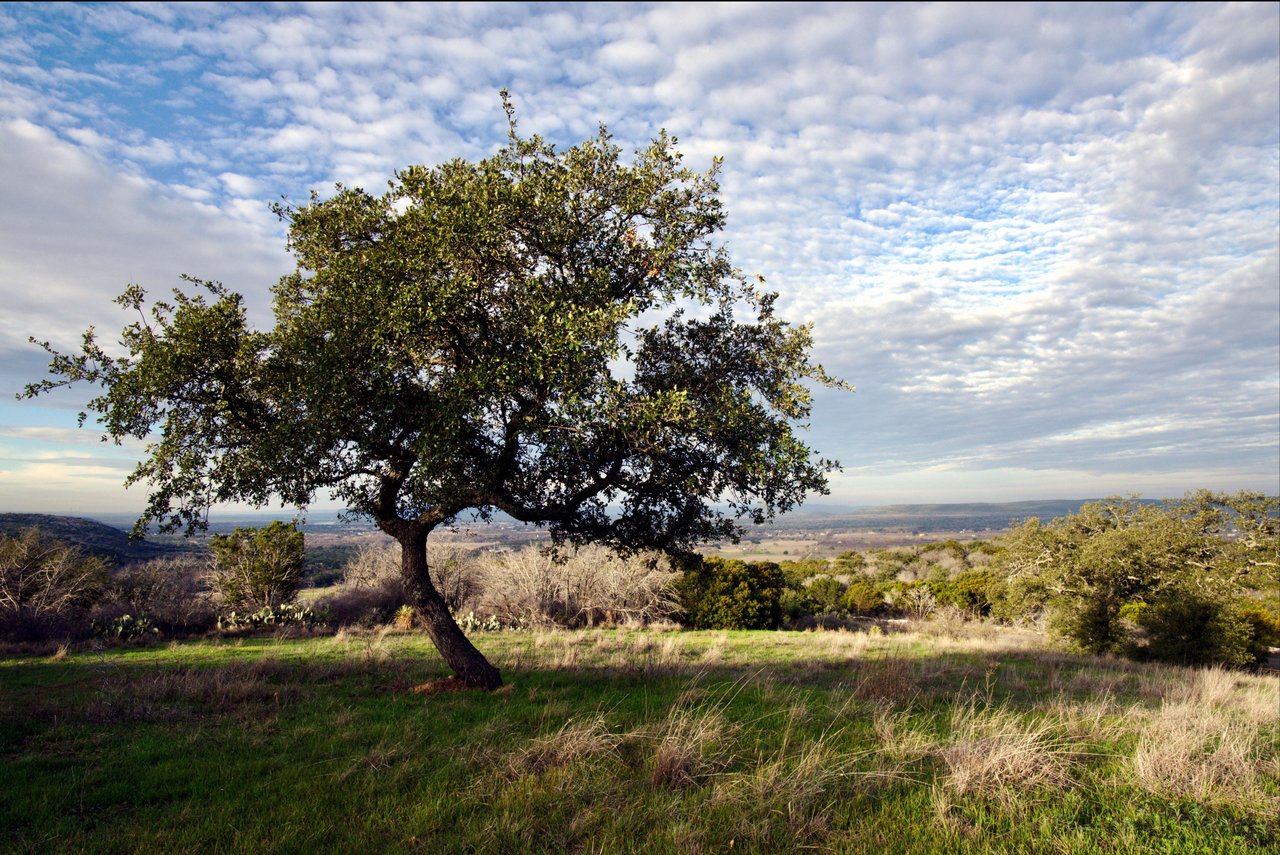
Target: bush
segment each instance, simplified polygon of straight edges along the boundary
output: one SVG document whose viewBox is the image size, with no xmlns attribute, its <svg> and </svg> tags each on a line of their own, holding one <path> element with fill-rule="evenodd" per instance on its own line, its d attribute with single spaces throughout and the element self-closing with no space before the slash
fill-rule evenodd
<svg viewBox="0 0 1280 855">
<path fill-rule="evenodd" d="M 884 609 L 885 603 L 885 598 L 881 589 L 870 581 L 865 579 L 855 581 L 850 584 L 845 592 L 844 603 L 847 610 L 854 614 L 864 616 L 872 615 Z"/>
<path fill-rule="evenodd" d="M 210 577 L 210 584 L 226 606 L 235 610 L 250 610 L 268 608 L 292 601 L 300 585 L 305 548 L 303 534 L 297 531 L 296 524 L 275 521 L 261 528 L 236 528 L 231 535 L 213 535 L 210 544 L 216 562 Z"/>
<path fill-rule="evenodd" d="M 47 537 L 37 528 L 28 528 L 16 536 L 0 535 L 0 633 L 12 640 L 38 640 L 60 634 L 67 635 L 83 632 L 83 614 L 100 597 L 106 584 L 106 564 L 101 558 L 84 556 L 77 547 Z"/>
<path fill-rule="evenodd" d="M 1263 609 L 1236 601 L 1223 601 L 1203 591 L 1171 588 L 1138 614 L 1137 623 L 1147 633 L 1147 644 L 1143 651 L 1148 658 L 1185 665 L 1207 665 L 1216 664 L 1240 667 L 1256 667 L 1266 661 L 1270 647 L 1280 644 L 1280 620 Z"/>
<path fill-rule="evenodd" d="M 715 557 L 702 558 L 695 556 L 689 562 L 677 586 L 686 622 L 696 629 L 777 629 L 782 619 L 781 597 L 787 588 L 787 579 L 778 565 L 771 562 L 746 563 L 740 560 Z"/>
<path fill-rule="evenodd" d="M 101 624 L 129 615 L 145 615 L 166 635 L 180 635 L 205 632 L 215 626 L 216 613 L 204 583 L 208 570 L 207 561 L 185 556 L 150 560 L 127 565 L 119 569 L 110 576 L 104 596 L 93 610 L 93 619 Z"/>
<path fill-rule="evenodd" d="M 1179 502 L 1147 503 L 1114 498 L 1084 505 L 1078 513 L 1044 525 L 1032 518 L 1009 535 L 995 565 L 1006 572 L 1006 582 L 990 588 L 998 616 L 1016 616 L 1018 608 L 1048 607 L 1054 628 L 1080 649 L 1094 653 L 1113 652 L 1187 664 L 1251 665 L 1260 661 L 1269 631 L 1264 616 L 1246 617 L 1246 585 L 1260 586 L 1262 596 L 1275 587 L 1274 556 L 1279 545 L 1276 498 L 1247 493 L 1224 495 L 1201 492 Z"/>
<path fill-rule="evenodd" d="M 160 630 L 149 617 L 126 614 L 109 620 L 93 620 L 91 627 L 94 635 L 113 641 L 129 641 L 150 636 L 159 636 Z"/>
<path fill-rule="evenodd" d="M 838 614 L 844 609 L 845 586 L 833 578 L 829 577 L 820 577 L 812 581 L 802 589 L 802 604 L 808 612 L 815 615 Z"/>
<path fill-rule="evenodd" d="M 955 606 L 974 618 L 991 614 L 996 579 L 989 571 L 970 569 L 962 571 L 934 588 L 938 604 Z"/>
<path fill-rule="evenodd" d="M 599 546 L 558 553 L 536 547 L 486 556 L 479 564 L 478 594 L 474 598 L 474 612 L 494 616 L 505 625 L 551 625 L 572 627 L 627 623 L 646 624 L 667 619 L 678 606 L 673 590 L 676 577 L 667 560 L 654 553 L 624 556 Z"/>
</svg>

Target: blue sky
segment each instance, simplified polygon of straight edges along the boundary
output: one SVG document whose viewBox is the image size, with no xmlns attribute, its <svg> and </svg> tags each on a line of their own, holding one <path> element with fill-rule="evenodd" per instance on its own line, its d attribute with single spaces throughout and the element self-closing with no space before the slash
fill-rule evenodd
<svg viewBox="0 0 1280 855">
<path fill-rule="evenodd" d="M 12 394 L 45 371 L 30 334 L 70 349 L 88 325 L 112 333 L 128 321 L 110 301 L 130 281 L 163 294 L 185 273 L 220 280 L 246 295 L 257 322 L 270 323 L 268 288 L 291 267 L 270 201 L 328 192 L 337 181 L 377 190 L 403 165 L 484 156 L 505 141 L 498 89 L 510 88 L 524 129 L 570 145 L 606 123 L 622 144 L 635 147 L 666 127 L 695 168 L 721 154 L 730 253 L 743 270 L 765 275 L 785 318 L 815 324 L 817 358 L 859 391 L 818 394 L 809 441 L 845 467 L 832 478 L 832 501 L 855 504 L 1069 498 L 1124 493 L 1175 497 L 1195 488 L 1280 490 L 1280 7 L 1275 4 L 864 5 L 860 4 L 469 4 L 460 5 L 2 4 L 0 13 L 0 509 L 87 513 L 140 510 L 144 491 L 120 487 L 142 447 L 105 445 L 74 422 L 87 390 L 17 403 Z"/>
</svg>

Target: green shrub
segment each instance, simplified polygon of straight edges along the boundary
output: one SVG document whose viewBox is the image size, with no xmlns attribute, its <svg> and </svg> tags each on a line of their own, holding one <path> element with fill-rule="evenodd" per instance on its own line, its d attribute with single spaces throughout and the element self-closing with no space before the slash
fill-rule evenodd
<svg viewBox="0 0 1280 855">
<path fill-rule="evenodd" d="M 845 591 L 844 604 L 847 610 L 853 614 L 865 616 L 874 614 L 882 610 L 885 605 L 885 598 L 881 589 L 869 580 L 861 579 L 851 583 Z"/>
<path fill-rule="evenodd" d="M 694 556 L 676 585 L 686 623 L 696 629 L 777 629 L 782 622 L 782 596 L 788 587 L 787 579 L 779 566 L 771 562 L 746 563 L 740 560 L 715 557 L 701 558 Z"/>
<path fill-rule="evenodd" d="M 1280 620 L 1263 609 L 1236 601 L 1224 601 L 1208 592 L 1181 587 L 1168 589 L 1138 616 L 1138 623 L 1147 633 L 1146 656 L 1161 661 L 1187 665 L 1218 664 L 1239 667 L 1254 667 L 1266 661 L 1270 647 L 1280 643 Z"/>
<path fill-rule="evenodd" d="M 987 570 L 970 569 L 961 571 L 941 585 L 931 586 L 940 605 L 953 605 L 972 616 L 985 616 L 991 613 L 995 587 L 997 583 L 996 578 Z"/>
<path fill-rule="evenodd" d="M 842 610 L 845 590 L 845 586 L 835 579 L 830 577 L 820 577 L 812 581 L 801 590 L 802 602 L 808 613 L 818 615 L 838 613 Z"/>
<path fill-rule="evenodd" d="M 304 535 L 296 530 L 296 525 L 274 521 L 264 528 L 238 528 L 230 535 L 213 535 L 210 545 L 215 557 L 215 566 L 210 579 L 211 586 L 220 595 L 227 607 L 237 611 L 262 609 L 280 605 L 293 599 L 301 582 L 304 554 Z"/>
<path fill-rule="evenodd" d="M 140 615 L 136 617 L 126 614 L 112 619 L 93 621 L 91 627 L 93 634 L 99 637 L 114 641 L 128 641 L 149 636 L 159 636 L 160 630 L 149 617 Z"/>
</svg>

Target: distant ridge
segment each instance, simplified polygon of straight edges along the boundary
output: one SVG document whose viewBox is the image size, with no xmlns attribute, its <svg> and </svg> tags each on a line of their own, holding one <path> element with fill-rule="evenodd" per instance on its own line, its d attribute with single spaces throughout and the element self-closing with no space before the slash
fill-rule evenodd
<svg viewBox="0 0 1280 855">
<path fill-rule="evenodd" d="M 147 541 L 131 541 L 126 531 L 94 520 L 76 517 L 29 513 L 0 513 L 0 534 L 15 536 L 27 528 L 38 527 L 47 536 L 79 546 L 84 552 L 104 557 L 118 564 L 122 564 L 181 554 L 186 551 L 179 547 Z"/>
<path fill-rule="evenodd" d="M 899 504 L 857 508 L 839 507 L 805 506 L 776 520 L 773 524 L 777 528 L 876 530 L 884 529 L 997 531 L 1006 529 L 1032 516 L 1047 520 L 1077 513 L 1082 506 L 1097 499 L 1057 499 L 991 503 L 959 503 Z M 1139 500 L 1153 503 L 1159 500 Z"/>
</svg>

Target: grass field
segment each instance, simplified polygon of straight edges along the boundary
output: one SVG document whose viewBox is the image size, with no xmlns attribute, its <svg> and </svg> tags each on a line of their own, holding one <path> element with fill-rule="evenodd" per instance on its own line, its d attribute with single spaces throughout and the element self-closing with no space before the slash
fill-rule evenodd
<svg viewBox="0 0 1280 855">
<path fill-rule="evenodd" d="M 477 639 L 509 681 L 498 693 L 453 692 L 431 643 L 417 635 L 339 633 L 336 637 L 226 640 L 0 659 L 0 845 L 5 851 L 780 852 L 1280 852 L 1280 680 L 1273 676 L 1141 665 L 1054 652 L 1033 635 L 969 626 L 950 636 L 926 625 L 896 634 L 609 631 L 494 633 Z"/>
</svg>

